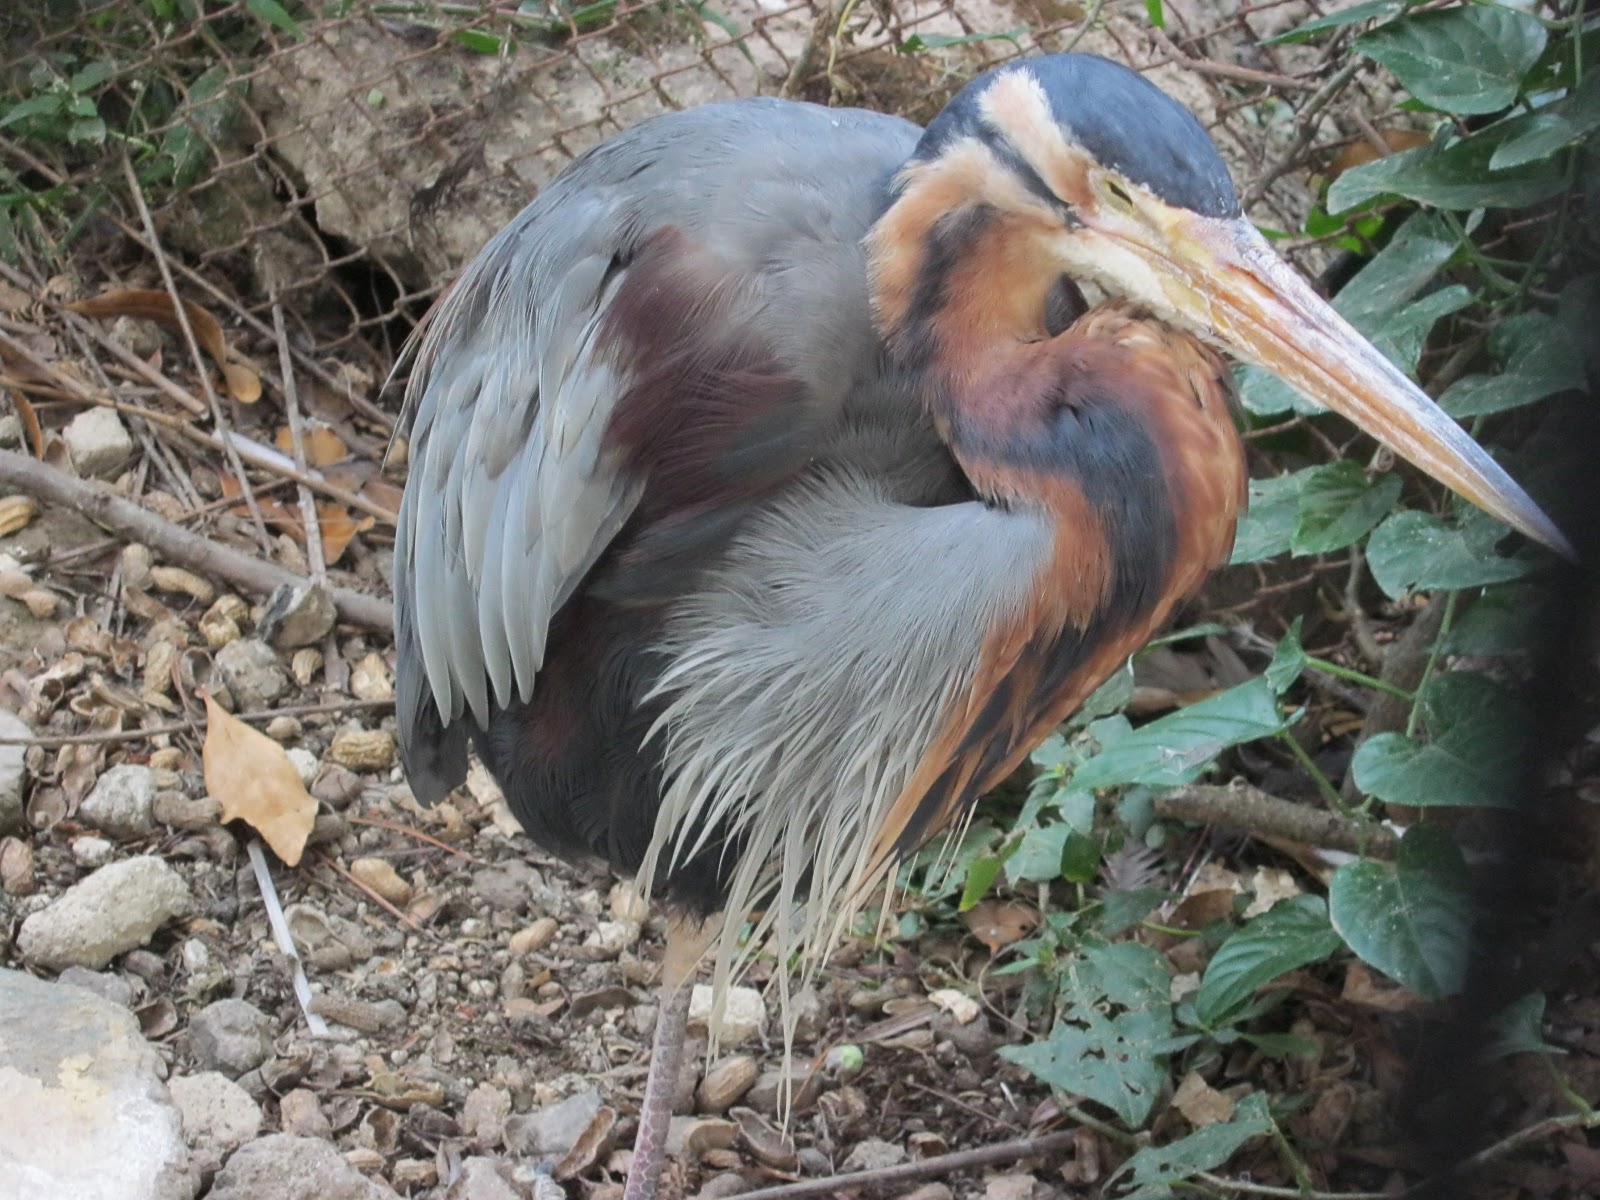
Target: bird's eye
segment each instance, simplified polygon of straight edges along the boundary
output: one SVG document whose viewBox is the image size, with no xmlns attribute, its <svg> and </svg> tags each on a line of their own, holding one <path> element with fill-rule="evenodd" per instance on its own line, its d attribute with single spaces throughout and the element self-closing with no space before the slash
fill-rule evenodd
<svg viewBox="0 0 1600 1200">
<path fill-rule="evenodd" d="M 1103 181 L 1102 189 L 1104 197 L 1110 202 L 1112 206 L 1123 212 L 1132 212 L 1134 208 L 1133 199 L 1126 189 L 1113 179 L 1108 179 Z"/>
</svg>

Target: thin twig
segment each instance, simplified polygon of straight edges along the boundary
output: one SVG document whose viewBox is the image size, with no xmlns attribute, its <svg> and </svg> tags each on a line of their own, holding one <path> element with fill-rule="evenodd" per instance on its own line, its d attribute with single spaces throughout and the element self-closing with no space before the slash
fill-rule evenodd
<svg viewBox="0 0 1600 1200">
<path fill-rule="evenodd" d="M 1353 59 L 1327 80 L 1299 109 L 1296 135 L 1290 146 L 1262 171 L 1256 179 L 1246 190 L 1241 200 L 1242 207 L 1248 209 L 1261 199 L 1272 184 L 1294 166 L 1315 135 L 1320 123 L 1320 114 L 1349 84 L 1360 69 L 1361 59 Z"/>
<path fill-rule="evenodd" d="M 370 825 L 411 837 L 457 856 L 469 863 L 474 863 L 478 861 L 470 854 L 411 827 L 378 818 L 349 816 L 344 819 L 350 823 Z"/>
<path fill-rule="evenodd" d="M 1383 859 L 1393 859 L 1398 851 L 1398 840 L 1390 830 L 1376 823 L 1361 824 L 1324 809 L 1283 800 L 1249 784 L 1238 782 L 1228 786 L 1191 784 L 1154 798 L 1155 811 L 1162 817 L 1222 825 L 1256 834 Z"/>
<path fill-rule="evenodd" d="M 413 930 L 420 933 L 427 932 L 416 921 L 355 876 L 330 855 L 322 855 L 323 861 L 349 882 L 392 915 Z"/>
<path fill-rule="evenodd" d="M 308 581 L 276 564 L 259 559 L 192 533 L 97 485 L 82 481 L 16 452 L 0 451 L 0 485 L 24 491 L 35 497 L 66 506 L 115 533 L 146 544 L 173 562 L 216 575 L 247 591 L 267 595 L 282 586 L 305 587 Z M 329 588 L 337 612 L 348 621 L 374 629 L 393 629 L 393 605 L 380 598 L 341 588 Z"/>
<path fill-rule="evenodd" d="M 745 1200 L 798 1200 L 802 1197 L 822 1196 L 853 1189 L 887 1186 L 946 1174 L 960 1170 L 991 1165 L 1068 1149 L 1076 1136 L 1072 1130 L 1055 1133 L 931 1157 L 924 1160 L 777 1186 L 744 1193 Z"/>
<path fill-rule="evenodd" d="M 188 315 L 188 311 L 176 286 L 167 258 L 156 233 L 152 215 L 129 157 L 125 153 L 122 157 L 123 172 L 153 250 L 156 263 L 171 301 L 211 414 L 215 432 L 221 442 L 224 453 L 245 491 L 244 499 L 255 526 L 258 542 L 264 555 L 271 555 L 272 540 L 253 492 L 248 491 L 245 472 L 216 392 L 212 385 L 210 371 Z"/>
</svg>

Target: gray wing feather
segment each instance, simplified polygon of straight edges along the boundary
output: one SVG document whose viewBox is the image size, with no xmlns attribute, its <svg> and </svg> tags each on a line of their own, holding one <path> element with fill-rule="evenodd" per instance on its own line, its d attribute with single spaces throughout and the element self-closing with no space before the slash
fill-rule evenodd
<svg viewBox="0 0 1600 1200">
<path fill-rule="evenodd" d="M 741 321 L 784 352 L 824 403 L 875 345 L 860 278 L 859 247 L 893 169 L 903 162 L 920 131 L 897 118 L 749 99 L 669 114 L 615 137 L 574 164 L 487 245 L 431 317 L 423 333 L 407 395 L 413 464 L 396 535 L 397 711 L 402 749 L 419 798 L 431 803 L 458 783 L 465 768 L 463 716 L 485 728 L 494 707 L 531 698 L 553 615 L 568 601 L 637 505 L 645 480 L 627 477 L 606 444 L 606 429 L 627 379 L 597 352 L 597 336 L 633 249 L 661 227 L 674 226 L 727 264 L 729 285 L 741 288 Z"/>
</svg>

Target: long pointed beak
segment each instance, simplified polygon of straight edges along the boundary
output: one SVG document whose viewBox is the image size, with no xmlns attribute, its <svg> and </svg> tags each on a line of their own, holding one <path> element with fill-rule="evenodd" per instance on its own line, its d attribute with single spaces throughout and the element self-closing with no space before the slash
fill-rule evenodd
<svg viewBox="0 0 1600 1200">
<path fill-rule="evenodd" d="M 1572 558 L 1573 552 L 1565 536 L 1510 476 L 1458 424 L 1322 299 L 1294 269 L 1281 259 L 1247 221 L 1206 218 L 1166 210 L 1166 244 L 1158 248 L 1142 238 L 1136 248 L 1159 276 L 1175 285 L 1167 299 L 1230 352 L 1279 376 L 1310 398 L 1338 412 L 1473 503 L 1528 536 Z"/>
</svg>

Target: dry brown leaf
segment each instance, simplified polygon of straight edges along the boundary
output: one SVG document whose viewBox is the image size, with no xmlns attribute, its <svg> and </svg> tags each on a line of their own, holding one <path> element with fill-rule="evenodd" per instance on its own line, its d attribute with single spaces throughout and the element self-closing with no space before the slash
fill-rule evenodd
<svg viewBox="0 0 1600 1200">
<path fill-rule="evenodd" d="M 276 854 L 290 867 L 298 863 L 315 820 L 316 801 L 306 790 L 298 773 L 281 745 L 222 710 L 207 694 L 207 729 L 202 752 L 204 776 L 208 790 L 221 807 L 223 822 L 241 818 L 257 830 Z"/>
<path fill-rule="evenodd" d="M 1340 999 L 1345 1002 L 1381 1012 L 1394 1013 L 1411 1011 L 1425 1007 L 1427 1002 L 1415 993 L 1388 981 L 1360 963 L 1353 962 L 1347 966 Z"/>
<path fill-rule="evenodd" d="M 320 501 L 316 504 L 323 545 L 324 560 L 327 565 L 333 565 L 338 562 L 357 533 L 370 529 L 375 525 L 375 518 L 369 515 L 355 519 L 344 506 L 331 501 Z"/>
<path fill-rule="evenodd" d="M 560 1181 L 566 1181 L 588 1170 L 598 1158 L 599 1153 L 609 1137 L 616 1122 L 616 1112 L 608 1107 L 602 1107 L 594 1115 L 585 1129 L 565 1155 L 552 1170 L 553 1177 Z"/>
<path fill-rule="evenodd" d="M 1196 1072 L 1190 1071 L 1182 1080 L 1173 1097 L 1173 1106 L 1197 1129 L 1230 1121 L 1234 1113 L 1234 1103 L 1230 1097 L 1214 1088 Z"/>
<path fill-rule="evenodd" d="M 345 459 L 349 453 L 347 446 L 333 431 L 325 427 L 316 426 L 304 429 L 303 436 L 307 464 L 313 468 L 322 468 Z M 275 446 L 286 455 L 293 456 L 293 440 L 291 427 L 283 426 L 274 438 Z"/>
<path fill-rule="evenodd" d="M 963 915 L 963 919 L 971 933 L 993 953 L 1027 936 L 1038 924 L 1038 912 L 1033 906 L 1017 901 L 986 900 L 980 902 Z"/>
<path fill-rule="evenodd" d="M 35 410 L 31 402 L 21 389 L 6 389 L 4 394 L 10 397 L 35 458 L 42 459 L 44 455 L 44 441 L 43 432 Z"/>
<path fill-rule="evenodd" d="M 220 324 L 210 313 L 193 302 L 183 301 L 183 308 L 199 345 L 221 370 L 230 393 L 242 403 L 254 403 L 262 395 L 259 375 L 249 365 L 231 358 Z M 182 327 L 171 297 L 166 291 L 155 289 L 115 289 L 88 299 L 64 305 L 67 310 L 89 317 L 112 318 L 126 316 L 153 320 L 176 330 Z"/>
</svg>

